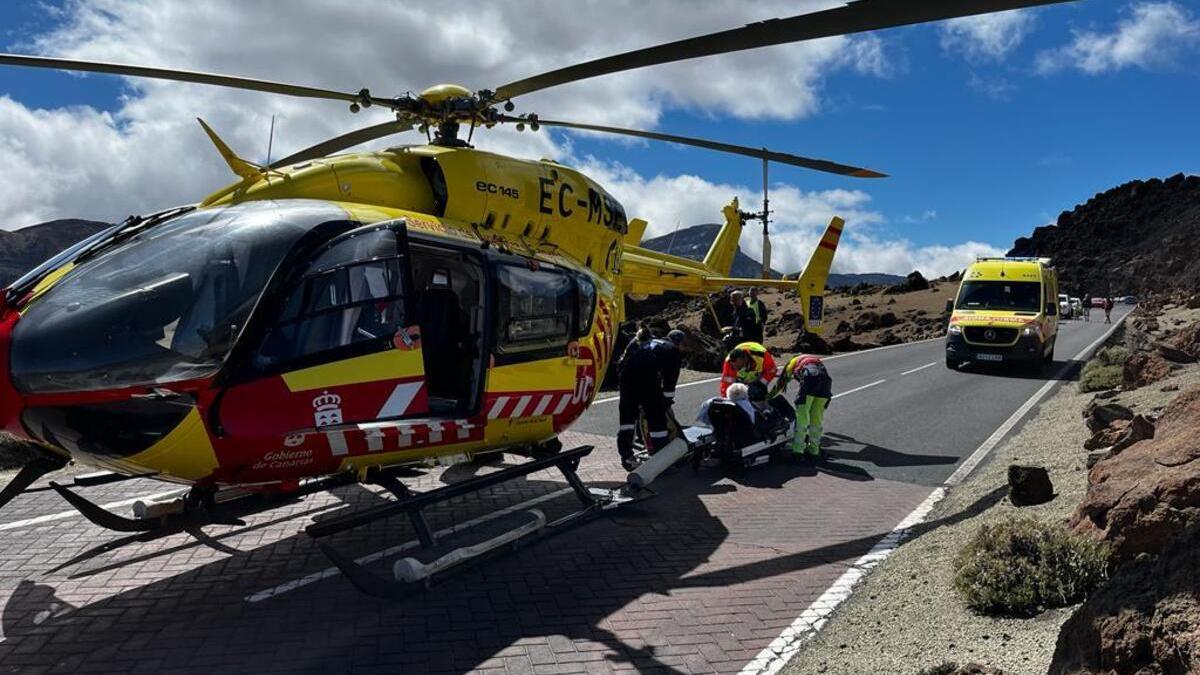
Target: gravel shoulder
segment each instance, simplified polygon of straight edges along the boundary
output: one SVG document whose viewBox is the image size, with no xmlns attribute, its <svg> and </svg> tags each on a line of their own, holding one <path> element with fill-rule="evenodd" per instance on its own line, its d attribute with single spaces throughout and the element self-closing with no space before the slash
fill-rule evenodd
<svg viewBox="0 0 1200 675">
<path fill-rule="evenodd" d="M 914 673 L 949 660 L 961 664 L 974 662 L 1002 669 L 1007 674 L 1046 673 L 1060 628 L 1075 607 L 1051 610 L 1031 619 L 998 619 L 976 615 L 965 607 L 953 588 L 952 559 L 982 524 L 1008 520 L 1018 515 L 1065 521 L 1083 498 L 1087 487 L 1086 452 L 1082 446 L 1089 436 L 1081 413 L 1094 394 L 1082 394 L 1073 381 L 1058 389 L 1015 434 L 994 450 L 992 456 L 937 506 L 926 522 L 935 526 L 900 547 L 862 582 L 821 631 L 783 671 L 790 675 L 813 673 Z M 1043 505 L 1017 508 L 1005 497 L 1008 465 L 1016 463 L 1046 466 L 1056 489 L 1056 498 Z M 1179 369 L 1162 382 L 1109 399 L 1145 414 L 1162 407 L 1176 395 L 1174 389 L 1200 384 L 1200 366 Z"/>
</svg>

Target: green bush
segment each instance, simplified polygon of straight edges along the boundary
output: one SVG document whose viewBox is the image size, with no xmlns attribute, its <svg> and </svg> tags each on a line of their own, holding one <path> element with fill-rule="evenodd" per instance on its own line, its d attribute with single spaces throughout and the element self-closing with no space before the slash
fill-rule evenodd
<svg viewBox="0 0 1200 675">
<path fill-rule="evenodd" d="M 983 525 L 956 557 L 954 586 L 969 607 L 980 613 L 1025 617 L 1035 615 L 1048 608 L 1065 606 L 1080 601 L 1107 578 L 1110 552 L 1107 545 L 1070 531 L 1062 524 L 1044 523 L 1032 518 L 1020 518 L 1007 522 Z"/>
<path fill-rule="evenodd" d="M 1087 392 L 1111 389 L 1117 387 L 1122 380 L 1124 362 L 1128 359 L 1130 353 L 1128 349 L 1121 347 L 1109 347 L 1099 351 L 1083 368 L 1079 380 L 1079 388 L 1081 392 Z"/>
</svg>

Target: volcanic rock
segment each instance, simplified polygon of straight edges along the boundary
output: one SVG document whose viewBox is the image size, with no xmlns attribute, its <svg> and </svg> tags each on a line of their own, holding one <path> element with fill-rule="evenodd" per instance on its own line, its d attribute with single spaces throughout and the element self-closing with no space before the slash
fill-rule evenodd
<svg viewBox="0 0 1200 675">
<path fill-rule="evenodd" d="M 1131 420 L 1135 416 L 1131 409 L 1116 403 L 1109 403 L 1101 404 L 1093 402 L 1085 409 L 1084 414 L 1089 431 L 1096 432 L 1111 425 L 1115 420 Z"/>
<path fill-rule="evenodd" d="M 1134 353 L 1123 363 L 1122 380 L 1123 388 L 1134 389 L 1154 383 L 1163 379 L 1170 373 L 1170 365 L 1160 354 Z"/>
<path fill-rule="evenodd" d="M 1051 675 L 1083 673 L 1100 674 L 1134 673 L 1147 675 L 1195 673 L 1200 671 L 1200 593 L 1197 588 L 1196 571 L 1200 566 L 1200 526 L 1193 526 L 1175 537 L 1168 548 L 1157 558 L 1147 555 L 1118 568 L 1113 577 L 1087 599 L 1063 625 L 1049 671 Z"/>
<path fill-rule="evenodd" d="M 1109 425 L 1096 430 L 1093 434 L 1084 444 L 1084 448 L 1088 450 L 1094 450 L 1111 448 L 1124 436 L 1128 429 L 1131 422 L 1126 420 L 1116 420 Z"/>
<path fill-rule="evenodd" d="M 820 336 L 810 332 L 803 332 L 798 335 L 796 341 L 786 350 L 791 353 L 803 353 L 823 355 L 833 354 L 833 349 L 830 344 Z"/>
<path fill-rule="evenodd" d="M 1165 343 L 1162 343 L 1157 346 L 1157 350 L 1160 355 L 1168 361 L 1176 363 L 1192 363 L 1196 361 L 1196 357 L 1186 351 L 1177 348 Z"/>
<path fill-rule="evenodd" d="M 1094 295 L 1146 294 L 1178 289 L 1190 294 L 1200 287 L 1200 257 L 1197 253 L 1196 231 L 1200 224 L 1200 177 L 1178 174 L 1167 179 L 1136 180 L 1103 192 L 1059 216 L 1056 224 L 1037 228 L 1031 237 L 1018 239 L 1008 256 L 1052 256 L 1060 278 L 1068 281 L 1076 293 L 1090 292 Z"/>
<path fill-rule="evenodd" d="M 1086 495 L 1072 517 L 1071 524 L 1076 530 L 1112 543 L 1118 561 L 1130 561 L 1140 553 L 1155 554 L 1162 550 L 1171 535 L 1187 527 L 1200 523 L 1200 461 L 1200 386 L 1182 392 L 1163 412 L 1158 421 L 1153 438 L 1137 442 L 1099 462 L 1088 472 L 1089 487 Z"/>
<path fill-rule="evenodd" d="M 1110 452 L 1116 454 L 1140 441 L 1154 438 L 1156 431 L 1154 422 L 1148 418 L 1139 414 L 1130 420 L 1125 430 L 1112 445 Z"/>
<path fill-rule="evenodd" d="M 918 271 L 914 271 L 908 274 L 903 282 L 891 286 L 884 290 L 884 294 L 894 294 L 925 290 L 930 289 L 930 282 Z"/>
<path fill-rule="evenodd" d="M 1186 354 L 1194 361 L 1200 358 L 1200 322 L 1194 322 L 1174 332 L 1165 340 L 1164 344 Z M 1164 357 L 1171 359 L 1164 353 Z M 1182 363 L 1191 361 L 1178 361 Z M 1160 344 L 1160 353 L 1162 347 Z"/>
<path fill-rule="evenodd" d="M 1017 506 L 1035 505 L 1050 501 L 1054 496 L 1054 489 L 1047 470 L 1043 467 L 1033 466 L 1009 465 L 1008 471 L 1009 496 L 1013 504 Z"/>
</svg>

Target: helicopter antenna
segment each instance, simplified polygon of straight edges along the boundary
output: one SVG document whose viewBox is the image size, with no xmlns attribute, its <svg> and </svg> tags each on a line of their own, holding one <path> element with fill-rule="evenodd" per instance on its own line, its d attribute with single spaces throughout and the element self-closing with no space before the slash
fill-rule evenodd
<svg viewBox="0 0 1200 675">
<path fill-rule="evenodd" d="M 675 239 L 680 225 L 680 221 L 678 219 L 676 222 L 675 228 L 673 231 L 671 239 L 669 241 L 666 253 L 670 254 L 673 248 L 673 243 Z"/>
<path fill-rule="evenodd" d="M 763 190 L 763 204 L 761 217 L 762 219 L 763 230 L 762 279 L 771 279 L 771 251 L 768 228 L 769 222 L 769 184 L 768 173 L 769 161 L 765 155 L 767 151 L 764 147 L 764 156 L 762 160 Z"/>
<path fill-rule="evenodd" d="M 273 137 L 274 133 L 276 116 L 273 114 L 271 118 L 268 143 L 266 166 L 270 166 L 273 146 Z"/>
</svg>

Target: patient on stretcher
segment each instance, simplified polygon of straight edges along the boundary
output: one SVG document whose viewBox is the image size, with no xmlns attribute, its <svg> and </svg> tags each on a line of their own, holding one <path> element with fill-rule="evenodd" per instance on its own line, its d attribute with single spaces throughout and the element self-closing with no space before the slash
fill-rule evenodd
<svg viewBox="0 0 1200 675">
<path fill-rule="evenodd" d="M 728 398 L 714 397 L 703 403 L 697 420 L 711 427 L 723 446 L 731 450 L 779 438 L 786 439 L 794 418 L 794 410 L 781 395 L 767 401 L 765 387 L 761 387 L 761 391 L 753 391 L 746 384 L 736 383 L 727 388 Z"/>
</svg>

